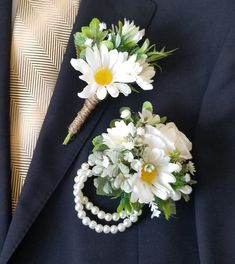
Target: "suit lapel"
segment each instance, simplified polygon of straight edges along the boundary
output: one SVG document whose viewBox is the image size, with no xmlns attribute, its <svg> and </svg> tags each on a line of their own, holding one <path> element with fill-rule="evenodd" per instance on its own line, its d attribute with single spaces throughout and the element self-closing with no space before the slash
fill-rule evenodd
<svg viewBox="0 0 235 264">
<path fill-rule="evenodd" d="M 10 181 L 10 176 L 9 139 L 9 74 L 10 58 L 11 24 L 11 1 L 0 1 L 0 30 L 1 34 L 0 49 L 0 101 L 0 253 L 7 233 L 10 222 L 11 214 L 11 204 Z"/>
<path fill-rule="evenodd" d="M 72 33 L 64 59 L 56 86 L 37 144 L 32 161 L 16 210 L 9 229 L 0 260 L 4 263 L 9 259 L 26 234 L 33 223 L 56 188 L 78 154 L 92 131 L 95 127 L 110 100 L 104 101 L 97 107 L 92 116 L 85 124 L 79 133 L 71 143 L 67 146 L 63 146 L 62 143 L 67 131 L 67 127 L 83 104 L 84 101 L 79 99 L 75 94 L 84 87 L 84 83 L 78 79 L 77 74 L 70 65 L 70 59 L 75 56 L 73 40 Z M 73 33 L 80 30 L 81 26 L 88 24 L 92 17 L 97 17 L 109 24 L 115 23 L 124 17 L 130 19 L 134 19 L 136 23 L 142 27 L 147 27 L 152 17 L 156 10 L 156 5 L 150 0 L 135 0 L 135 5 L 131 4 L 129 0 L 119 0 L 118 2 L 114 0 L 100 0 L 99 5 L 94 6 L 94 0 L 83 0 L 80 7 L 79 12 L 74 25 Z"/>
</svg>

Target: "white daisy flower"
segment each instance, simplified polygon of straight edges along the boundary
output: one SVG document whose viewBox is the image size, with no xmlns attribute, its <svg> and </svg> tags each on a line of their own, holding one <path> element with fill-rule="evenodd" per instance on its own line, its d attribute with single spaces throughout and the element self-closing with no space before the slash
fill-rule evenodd
<svg viewBox="0 0 235 264">
<path fill-rule="evenodd" d="M 139 69 L 140 65 L 136 61 L 136 54 L 128 57 L 128 53 L 124 52 L 119 52 L 115 49 L 109 51 L 107 47 L 103 45 L 99 48 L 95 45 L 93 48 L 87 47 L 85 56 L 86 60 L 80 59 L 71 59 L 71 65 L 78 71 L 82 73 L 82 75 L 78 77 L 87 83 L 87 86 L 77 95 L 81 98 L 88 98 L 96 94 L 99 100 L 103 100 L 108 93 L 113 97 L 118 97 L 120 92 L 126 96 L 131 93 L 131 89 L 127 83 L 135 82 L 136 78 L 135 75 L 135 71 Z"/>
<path fill-rule="evenodd" d="M 145 30 L 144 29 L 140 30 L 139 27 L 136 27 L 133 20 L 131 23 L 130 21 L 125 19 L 124 22 L 124 24 L 122 28 L 122 35 L 126 35 L 129 39 L 136 43 L 137 43 L 142 39 L 145 34 Z"/>
<path fill-rule="evenodd" d="M 154 200 L 154 196 L 158 197 L 163 200 L 168 199 L 173 191 L 172 187 L 171 187 L 170 183 L 174 183 L 176 180 L 172 173 L 178 169 L 178 165 L 176 164 L 170 163 L 170 157 L 166 156 L 163 150 L 157 148 L 153 149 L 147 148 L 144 154 L 144 161 L 141 168 L 135 177 L 131 178 L 131 184 L 133 189 L 131 195 L 131 202 L 149 203 Z"/>
<path fill-rule="evenodd" d="M 108 128 L 107 131 L 109 133 L 103 133 L 102 135 L 104 144 L 108 146 L 111 149 L 122 146 L 123 147 L 129 150 L 131 150 L 134 146 L 135 145 L 131 142 L 130 142 L 128 137 L 130 136 L 134 136 L 135 132 L 135 127 L 133 123 L 129 123 L 127 126 L 123 120 L 121 121 L 116 121 L 115 123 L 115 127 L 111 128 Z"/>
</svg>

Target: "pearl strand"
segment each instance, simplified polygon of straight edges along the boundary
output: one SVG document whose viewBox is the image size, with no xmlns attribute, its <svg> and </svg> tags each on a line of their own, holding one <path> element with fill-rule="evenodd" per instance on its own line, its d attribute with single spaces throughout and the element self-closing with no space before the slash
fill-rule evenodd
<svg viewBox="0 0 235 264">
<path fill-rule="evenodd" d="M 82 190 L 86 181 L 88 180 L 88 178 L 93 176 L 88 163 L 83 163 L 81 167 L 82 168 L 77 171 L 77 175 L 74 180 L 75 181 L 73 193 L 75 197 L 74 202 L 75 200 L 75 208 L 78 217 L 82 222 L 83 226 L 87 226 L 91 229 L 94 230 L 98 233 L 110 234 L 115 234 L 119 232 L 124 232 L 126 229 L 131 227 L 133 223 L 138 222 L 138 216 L 142 214 L 142 211 L 132 213 L 128 216 L 123 210 L 120 214 L 116 213 L 107 213 L 101 210 L 91 202 L 89 200 L 85 195 L 84 197 Z M 123 218 L 123 221 L 116 225 L 107 225 L 109 224 L 104 225 L 100 224 L 95 221 L 90 219 L 86 214 L 85 209 L 91 212 L 91 214 L 95 216 L 99 219 L 104 220 L 107 222 L 114 221 L 118 221 Z"/>
</svg>

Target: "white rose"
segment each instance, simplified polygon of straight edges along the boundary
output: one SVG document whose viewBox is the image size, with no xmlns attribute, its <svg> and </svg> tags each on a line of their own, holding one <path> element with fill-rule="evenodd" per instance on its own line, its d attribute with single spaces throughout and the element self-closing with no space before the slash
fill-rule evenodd
<svg viewBox="0 0 235 264">
<path fill-rule="evenodd" d="M 192 144 L 186 136 L 180 131 L 178 129 L 174 123 L 172 122 L 165 124 L 158 125 L 158 128 L 164 135 L 168 140 L 174 143 L 175 147 L 179 152 L 180 150 L 180 157 L 187 160 L 192 158 L 192 156 L 190 152 L 192 149 Z"/>
<path fill-rule="evenodd" d="M 145 133 L 143 137 L 143 142 L 148 145 L 150 149 L 154 149 L 155 148 L 163 150 L 167 154 L 175 150 L 175 146 L 173 141 L 169 140 L 168 138 L 158 127 L 154 127 L 149 125 L 146 125 Z"/>
</svg>

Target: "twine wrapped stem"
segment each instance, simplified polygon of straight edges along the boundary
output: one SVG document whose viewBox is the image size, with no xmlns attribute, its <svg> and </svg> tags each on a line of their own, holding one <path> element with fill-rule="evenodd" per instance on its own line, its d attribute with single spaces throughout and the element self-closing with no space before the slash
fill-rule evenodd
<svg viewBox="0 0 235 264">
<path fill-rule="evenodd" d="M 91 113 L 95 108 L 100 101 L 97 97 L 96 95 L 86 100 L 85 100 L 84 104 L 81 110 L 78 112 L 76 117 L 70 125 L 68 129 L 68 133 L 65 139 L 64 140 L 63 145 L 67 145 L 73 136 L 74 135 L 79 131 L 84 123 Z"/>
</svg>

